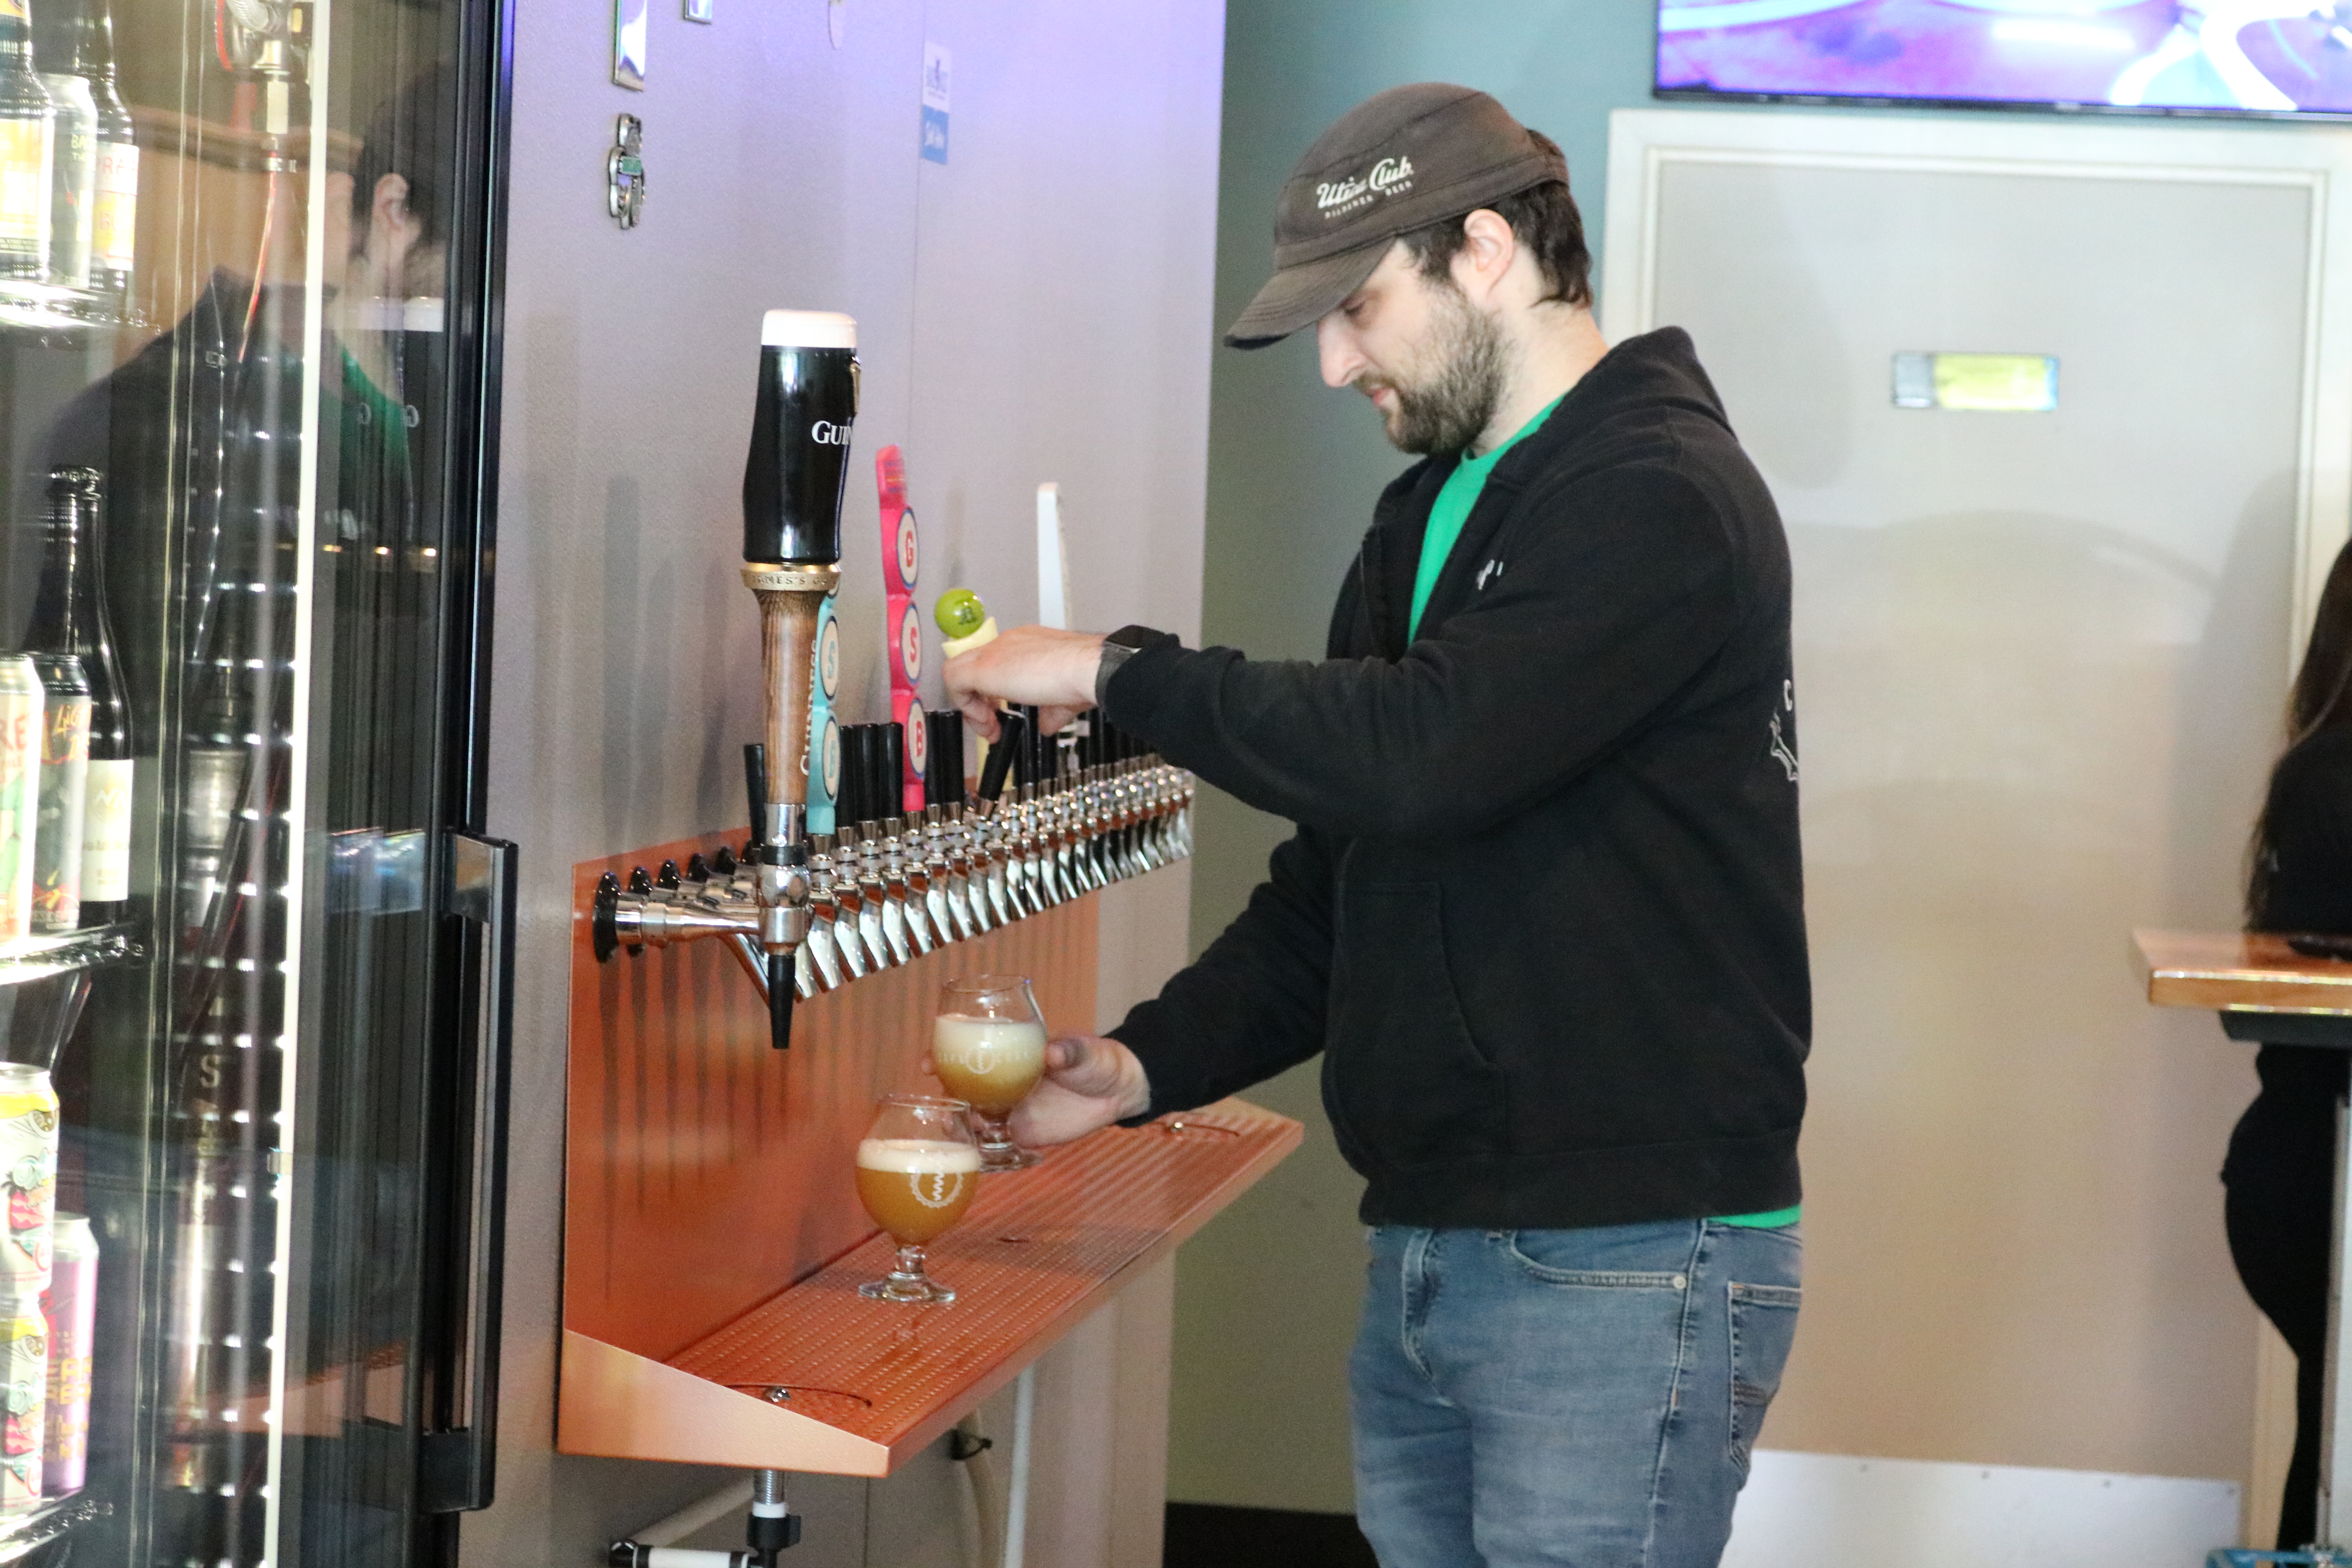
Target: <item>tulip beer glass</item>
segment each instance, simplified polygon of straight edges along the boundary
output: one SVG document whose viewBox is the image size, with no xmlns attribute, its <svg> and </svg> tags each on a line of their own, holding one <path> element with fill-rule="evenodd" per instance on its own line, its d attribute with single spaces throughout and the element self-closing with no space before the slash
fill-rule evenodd
<svg viewBox="0 0 2352 1568">
<path fill-rule="evenodd" d="M 950 982 L 941 988 L 931 1053 L 933 1069 L 949 1093 L 970 1103 L 980 1124 L 981 1170 L 990 1173 L 1022 1169 L 1036 1163 L 1038 1156 L 1013 1141 L 1005 1121 L 1043 1077 L 1046 1030 L 1025 977 L 982 975 Z"/>
<path fill-rule="evenodd" d="M 930 1279 L 925 1273 L 924 1246 L 959 1222 L 976 1193 L 982 1157 L 966 1119 L 968 1107 L 961 1100 L 907 1095 L 886 1096 L 857 1152 L 856 1184 L 859 1198 L 872 1219 L 898 1244 L 896 1266 L 887 1278 L 860 1286 L 859 1294 L 872 1299 L 911 1303 L 952 1301 L 955 1291 Z"/>
</svg>

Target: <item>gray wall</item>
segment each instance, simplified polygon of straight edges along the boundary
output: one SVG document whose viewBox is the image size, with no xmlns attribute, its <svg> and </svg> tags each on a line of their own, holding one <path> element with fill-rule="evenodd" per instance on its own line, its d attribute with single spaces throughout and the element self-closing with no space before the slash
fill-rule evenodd
<svg viewBox="0 0 2352 1568">
<path fill-rule="evenodd" d="M 1219 329 L 1241 309 L 1270 268 L 1272 198 L 1292 163 L 1330 121 L 1372 92 L 1418 79 L 1449 79 L 1493 92 L 1518 117 L 1562 144 L 1594 256 L 1599 257 L 1609 110 L 1649 102 L 1652 0 L 1258 0 L 1228 16 L 1216 286 Z M 1308 1122 L 1308 1144 L 1189 1244 L 1179 1258 L 1170 1498 L 1231 1505 L 1352 1511 L 1343 1367 L 1361 1282 L 1362 1246 L 1353 1212 L 1362 1184 L 1339 1161 L 1322 1117 L 1311 1062 L 1252 1092 L 1254 1100 Z M 1310 334 L 1250 354 L 1220 349 L 1213 361 L 1207 542 L 1202 617 L 1204 637 L 1264 658 L 1319 658 L 1330 604 L 1382 486 L 1404 466 L 1358 395 L 1321 385 Z M 1203 946 L 1242 906 L 1287 825 L 1212 793 L 1201 810 L 1192 910 L 1193 946 Z"/>
<path fill-rule="evenodd" d="M 573 862 L 742 823 L 739 743 L 756 732 L 757 615 L 740 580 L 740 486 L 763 307 L 838 308 L 858 317 L 865 376 L 845 518 L 843 719 L 887 712 L 873 452 L 901 442 L 926 539 L 925 599 L 959 582 L 979 589 L 1005 625 L 1034 618 L 1034 487 L 1060 480 L 1069 528 L 1075 615 L 1197 631 L 1222 16 L 1219 0 L 849 1 L 843 47 L 828 43 L 825 0 L 719 0 L 716 26 L 684 24 L 676 0 L 653 0 L 648 91 L 609 85 L 608 4 L 522 0 L 519 23 L 490 826 L 524 850 L 499 1504 L 464 1524 L 466 1561 L 506 1568 L 601 1563 L 604 1542 L 712 1488 L 714 1472 L 551 1454 L 568 972 L 576 934 L 568 883 Z M 812 1515 L 802 1568 L 869 1561 L 907 1567 L 955 1560 L 954 1478 L 934 1460 L 896 1490 L 808 1480 L 793 1496 Z M 1106 918 L 1106 992 L 1132 994 L 1180 960 L 1185 879 L 1169 872 L 1138 884 Z M 1108 1479 L 1091 1475 L 1088 1493 L 1045 1498 L 1033 1564 L 1157 1562 L 1157 1547 L 1107 1521 Z M 650 195 L 643 227 L 624 234 L 603 214 L 603 161 L 618 111 L 644 117 Z M 954 51 L 951 163 L 918 160 L 918 88 L 926 36 Z M 1083 1368 L 1062 1368 L 1041 1397 L 1051 1421 L 1108 1405 Z M 1129 1326 L 1097 1324 L 1096 1371 Z M 1069 1432 L 1046 1432 L 1045 1452 L 1070 1450 Z M 1054 1464 L 1047 1486 L 1084 1468 Z"/>
</svg>

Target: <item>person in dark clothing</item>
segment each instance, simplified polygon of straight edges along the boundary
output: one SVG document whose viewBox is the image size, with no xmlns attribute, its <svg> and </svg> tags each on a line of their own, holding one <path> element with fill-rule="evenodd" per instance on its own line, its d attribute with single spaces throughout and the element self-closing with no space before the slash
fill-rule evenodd
<svg viewBox="0 0 2352 1568">
<path fill-rule="evenodd" d="M 1048 1079 L 1014 1120 L 1024 1140 L 1046 1142 L 1218 1099 L 1321 1052 L 1325 1102 L 1374 1230 L 1362 1327 L 1351 1364 L 1359 1520 L 1388 1568 L 1588 1563 L 1706 1565 L 1719 1557 L 1755 1437 L 1791 1342 L 1799 1300 L 1798 1159 L 1811 1007 L 1801 901 L 1788 553 L 1778 514 L 1684 332 L 1670 328 L 1609 347 L 1592 321 L 1583 237 L 1559 151 L 1482 93 L 1429 83 L 1381 94 L 1341 119 L 1303 158 L 1281 194 L 1275 275 L 1226 339 L 1248 348 L 1314 324 L 1327 383 L 1365 392 L 1396 446 L 1424 457 L 1390 486 L 1339 595 L 1322 662 L 1265 662 L 1137 626 L 1104 637 L 1024 627 L 949 664 L 949 693 L 989 733 L 993 699 L 1102 711 L 1210 783 L 1298 824 L 1245 910 L 1202 957 L 1106 1037 L 1055 1041 Z"/>
<path fill-rule="evenodd" d="M 2347 1094 L 2348 1052 L 2332 1047 L 2266 1043 L 2255 1057 L 2261 1089 L 2232 1133 L 2223 1171 L 2226 1229 L 2233 1258 L 2246 1290 L 2297 1355 L 2297 1432 L 2283 1495 L 2277 1545 L 2293 1550 L 2315 1541 L 2330 1260 L 2337 1102 Z M 2275 765 L 2250 848 L 2247 928 L 2262 932 L 2352 932 L 2352 546 L 2346 547 L 2331 569 L 2290 700 L 2288 748 Z"/>
</svg>

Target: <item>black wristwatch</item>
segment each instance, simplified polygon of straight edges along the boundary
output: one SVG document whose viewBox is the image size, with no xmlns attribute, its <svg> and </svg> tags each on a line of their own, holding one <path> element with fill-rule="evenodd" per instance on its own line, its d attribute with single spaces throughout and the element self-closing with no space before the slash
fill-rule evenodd
<svg viewBox="0 0 2352 1568">
<path fill-rule="evenodd" d="M 1137 625 L 1130 625 L 1107 635 L 1103 643 L 1094 681 L 1094 700 L 1098 708 L 1104 704 L 1110 679 L 1124 662 L 1144 647 L 1168 638 L 1169 634 Z"/>
</svg>

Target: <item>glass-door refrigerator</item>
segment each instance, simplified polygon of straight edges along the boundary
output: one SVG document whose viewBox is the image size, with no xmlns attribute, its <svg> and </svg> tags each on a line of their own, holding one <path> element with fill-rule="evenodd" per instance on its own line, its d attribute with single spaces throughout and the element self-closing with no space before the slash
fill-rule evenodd
<svg viewBox="0 0 2352 1568">
<path fill-rule="evenodd" d="M 454 1561 L 455 1519 L 491 1492 L 512 850 L 478 835 L 486 672 L 507 21 L 498 0 L 0 0 L 0 1563 L 243 1567 Z"/>
</svg>

